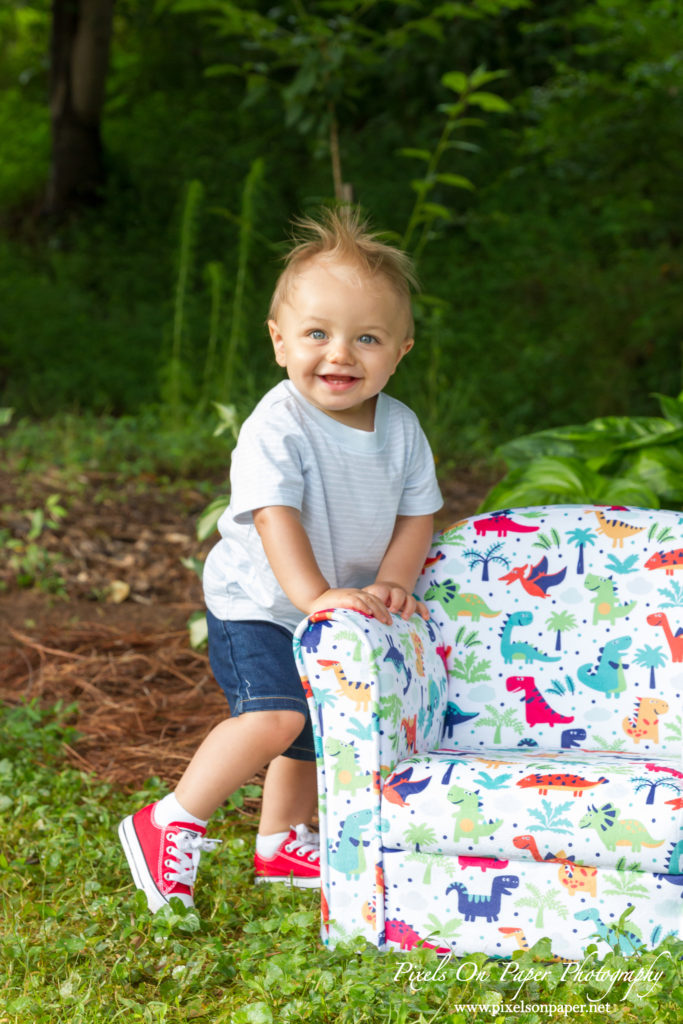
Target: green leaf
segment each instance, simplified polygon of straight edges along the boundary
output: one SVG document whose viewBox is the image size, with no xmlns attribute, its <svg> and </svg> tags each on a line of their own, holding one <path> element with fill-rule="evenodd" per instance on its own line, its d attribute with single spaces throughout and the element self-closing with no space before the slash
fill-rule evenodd
<svg viewBox="0 0 683 1024">
<path fill-rule="evenodd" d="M 429 202 L 422 203 L 422 211 L 433 217 L 440 218 L 448 221 L 452 219 L 452 214 L 446 207 L 440 204 Z"/>
<path fill-rule="evenodd" d="M 457 93 L 465 93 L 469 86 L 469 82 L 467 77 L 464 73 L 456 71 L 444 73 L 441 78 L 441 83 L 448 88 Z"/>
<path fill-rule="evenodd" d="M 472 88 L 479 89 L 481 86 L 493 81 L 508 77 L 510 73 L 505 70 L 487 71 L 482 67 L 478 67 L 472 74 L 469 81 Z"/>
<path fill-rule="evenodd" d="M 440 173 L 435 176 L 435 181 L 458 188 L 470 190 L 474 190 L 475 188 L 474 184 L 467 178 L 463 176 L 450 173 Z"/>
<path fill-rule="evenodd" d="M 403 156 L 410 157 L 422 160 L 426 162 L 429 162 L 431 158 L 431 154 L 428 150 L 406 147 L 398 150 L 398 154 Z"/>
<path fill-rule="evenodd" d="M 466 97 L 469 104 L 476 105 L 489 112 L 496 112 L 505 113 L 510 111 L 514 108 L 505 100 L 496 94 L 488 92 L 473 92 Z"/>
<path fill-rule="evenodd" d="M 200 542 L 206 539 L 216 530 L 218 520 L 229 503 L 229 496 L 222 495 L 213 500 L 207 507 L 197 521 L 196 533 L 197 538 Z"/>
<path fill-rule="evenodd" d="M 664 416 L 677 427 L 683 427 L 683 402 L 680 396 L 676 398 L 656 393 L 652 396 L 657 398 Z"/>
</svg>

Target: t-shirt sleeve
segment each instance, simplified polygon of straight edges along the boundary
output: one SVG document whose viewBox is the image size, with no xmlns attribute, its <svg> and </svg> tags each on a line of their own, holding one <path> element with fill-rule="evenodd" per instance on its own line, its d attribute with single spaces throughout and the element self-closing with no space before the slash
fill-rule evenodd
<svg viewBox="0 0 683 1024">
<path fill-rule="evenodd" d="M 270 430 L 263 421 L 246 421 L 241 430 L 236 448 L 233 452 L 231 467 L 231 498 L 229 510 L 230 517 L 237 523 L 251 523 L 253 511 L 258 508 L 275 505 L 283 505 L 301 510 L 304 487 L 303 468 L 300 449 L 294 436 L 281 428 Z"/>
<path fill-rule="evenodd" d="M 413 437 L 408 464 L 406 480 L 397 512 L 400 515 L 410 516 L 425 515 L 438 511 L 444 503 L 436 477 L 434 458 L 428 441 L 419 423 L 415 420 Z"/>
</svg>

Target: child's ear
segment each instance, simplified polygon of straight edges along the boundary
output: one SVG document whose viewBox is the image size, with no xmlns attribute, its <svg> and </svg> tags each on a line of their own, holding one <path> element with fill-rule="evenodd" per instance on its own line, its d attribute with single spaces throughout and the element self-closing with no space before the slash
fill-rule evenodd
<svg viewBox="0 0 683 1024">
<path fill-rule="evenodd" d="M 396 362 L 394 369 L 396 368 L 402 359 L 414 346 L 414 338 L 406 338 L 400 345 L 398 350 Z"/>
<path fill-rule="evenodd" d="M 286 358 L 284 348 L 284 340 L 276 321 L 271 319 L 267 323 L 273 346 L 277 364 L 282 367 L 286 367 Z"/>
</svg>

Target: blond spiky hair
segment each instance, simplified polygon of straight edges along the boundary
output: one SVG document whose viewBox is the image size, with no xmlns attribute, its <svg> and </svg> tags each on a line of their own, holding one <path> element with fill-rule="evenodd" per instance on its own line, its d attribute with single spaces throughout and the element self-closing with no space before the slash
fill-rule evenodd
<svg viewBox="0 0 683 1024">
<path fill-rule="evenodd" d="M 319 257 L 356 266 L 370 277 L 380 275 L 386 278 L 406 307 L 408 322 L 408 335 L 412 335 L 414 329 L 410 302 L 411 288 L 417 289 L 418 281 L 410 256 L 396 247 L 383 242 L 378 234 L 370 230 L 367 220 L 362 219 L 359 208 L 347 206 L 323 210 L 319 220 L 308 217 L 293 221 L 293 246 L 284 258 L 285 267 L 277 281 L 270 305 L 269 319 L 276 319 L 279 306 L 288 299 L 295 276 L 308 261 Z"/>
</svg>

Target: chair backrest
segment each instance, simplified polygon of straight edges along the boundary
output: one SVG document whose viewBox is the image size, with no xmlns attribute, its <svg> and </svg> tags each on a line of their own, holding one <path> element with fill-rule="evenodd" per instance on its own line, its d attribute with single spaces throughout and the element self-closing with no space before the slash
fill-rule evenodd
<svg viewBox="0 0 683 1024">
<path fill-rule="evenodd" d="M 449 703 L 442 746 L 449 748 L 485 749 L 527 747 L 542 750 L 606 750 L 681 756 L 681 695 L 683 691 L 683 514 L 670 511 L 578 506 L 549 506 L 510 510 L 471 517 L 438 534 L 417 588 L 441 629 L 449 673 Z"/>
</svg>

